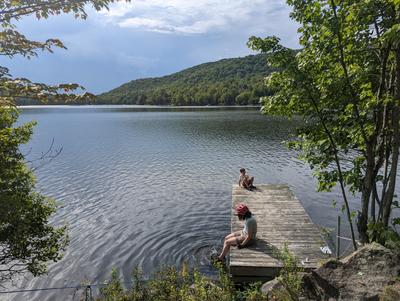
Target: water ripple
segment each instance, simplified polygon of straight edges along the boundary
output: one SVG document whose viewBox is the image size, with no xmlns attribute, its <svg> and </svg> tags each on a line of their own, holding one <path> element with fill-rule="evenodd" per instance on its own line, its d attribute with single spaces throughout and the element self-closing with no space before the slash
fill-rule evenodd
<svg viewBox="0 0 400 301">
<path fill-rule="evenodd" d="M 50 266 L 48 275 L 23 281 L 20 286 L 27 289 L 77 284 L 84 280 L 95 282 L 107 280 L 112 268 L 117 267 L 128 281 L 132 270 L 137 265 L 148 275 L 162 266 L 171 264 L 180 265 L 185 261 L 199 267 L 201 271 L 212 276 L 214 272 L 209 261 L 209 255 L 221 247 L 222 239 L 230 230 L 231 185 L 237 181 L 239 167 L 246 167 L 256 178 L 256 183 L 289 183 L 315 223 L 324 226 L 334 226 L 337 210 L 330 207 L 331 200 L 338 197 L 338 193 L 320 194 L 315 193 L 315 183 L 307 166 L 295 159 L 296 154 L 287 150 L 282 143 L 300 122 L 262 116 L 256 111 L 249 110 L 227 111 L 222 110 L 145 112 L 129 109 L 38 108 L 23 112 L 22 121 L 36 119 L 39 123 L 29 147 L 33 149 L 33 156 L 45 150 L 54 136 L 57 147 L 64 147 L 61 155 L 50 164 L 38 170 L 38 185 L 41 191 L 57 199 L 62 204 L 52 221 L 57 224 L 68 222 L 71 242 L 62 261 Z M 73 291 L 62 292 L 56 291 L 14 296 L 16 300 L 58 300 L 72 297 Z"/>
</svg>

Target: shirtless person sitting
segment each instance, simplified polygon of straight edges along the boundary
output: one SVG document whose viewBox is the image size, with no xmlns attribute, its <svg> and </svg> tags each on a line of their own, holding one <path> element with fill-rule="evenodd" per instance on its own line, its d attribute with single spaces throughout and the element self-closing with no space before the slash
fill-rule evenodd
<svg viewBox="0 0 400 301">
<path fill-rule="evenodd" d="M 250 177 L 249 175 L 246 175 L 246 170 L 243 168 L 240 169 L 239 186 L 248 190 L 256 189 L 257 188 L 253 185 L 254 177 Z"/>
</svg>

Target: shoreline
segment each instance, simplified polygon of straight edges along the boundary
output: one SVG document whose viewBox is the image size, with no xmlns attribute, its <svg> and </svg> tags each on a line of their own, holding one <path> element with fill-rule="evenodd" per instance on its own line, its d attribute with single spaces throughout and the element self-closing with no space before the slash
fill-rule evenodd
<svg viewBox="0 0 400 301">
<path fill-rule="evenodd" d="M 214 108 L 239 108 L 244 107 L 257 108 L 262 106 L 260 105 L 227 105 L 229 106 L 221 105 L 186 105 L 182 106 L 170 105 L 148 105 L 126 104 L 72 104 L 68 104 L 70 105 L 64 104 L 60 105 L 56 104 L 50 105 L 51 104 L 46 104 L 44 105 L 19 105 L 16 107 L 73 107 L 110 107 L 114 106 L 119 107 L 147 107 L 152 108 L 150 107 L 172 108 L 209 108 L 207 107 Z"/>
</svg>

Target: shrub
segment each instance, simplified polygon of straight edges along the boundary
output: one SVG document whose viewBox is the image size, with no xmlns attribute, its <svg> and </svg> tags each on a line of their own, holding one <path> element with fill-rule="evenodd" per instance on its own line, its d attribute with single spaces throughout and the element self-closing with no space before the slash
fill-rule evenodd
<svg viewBox="0 0 400 301">
<path fill-rule="evenodd" d="M 239 300 L 248 301 L 267 301 L 269 300 L 267 295 L 266 295 L 260 290 L 261 288 L 262 283 L 260 282 L 256 282 L 248 285 L 244 291 L 237 294 Z"/>
<path fill-rule="evenodd" d="M 385 227 L 383 223 L 378 222 L 374 222 L 370 221 L 368 225 L 368 235 L 372 241 L 378 242 L 380 244 L 390 249 L 397 251 L 400 249 L 400 237 L 399 233 L 396 232 L 394 228 L 390 227 Z"/>
<path fill-rule="evenodd" d="M 219 280 L 214 282 L 195 269 L 191 271 L 186 263 L 179 269 L 172 267 L 165 267 L 155 274 L 151 280 L 147 281 L 143 280 L 142 273 L 136 268 L 132 275 L 132 286 L 129 290 L 124 290 L 120 281 L 117 270 L 113 270 L 110 281 L 105 287 L 100 290 L 102 296 L 97 300 L 112 301 L 204 301 L 228 301 L 235 300 L 235 292 L 233 284 L 227 274 L 223 270 L 221 266 L 219 268 Z"/>
<path fill-rule="evenodd" d="M 299 300 L 302 290 L 302 273 L 305 271 L 300 267 L 298 265 L 298 260 L 289 250 L 287 244 L 285 244 L 282 250 L 275 252 L 275 256 L 282 262 L 283 266 L 280 272 L 278 279 L 279 283 L 281 287 L 272 292 L 276 300 L 285 301 L 295 301 Z"/>
</svg>

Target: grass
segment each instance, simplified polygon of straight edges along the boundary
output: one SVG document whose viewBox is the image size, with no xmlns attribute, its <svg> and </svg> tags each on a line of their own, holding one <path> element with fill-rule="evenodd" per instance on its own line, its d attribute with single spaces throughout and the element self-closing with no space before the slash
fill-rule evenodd
<svg viewBox="0 0 400 301">
<path fill-rule="evenodd" d="M 216 265 L 219 274 L 217 280 L 212 280 L 202 274 L 196 269 L 190 269 L 186 263 L 181 268 L 171 267 L 166 267 L 155 273 L 150 280 L 145 281 L 142 274 L 138 268 L 134 269 L 132 276 L 132 287 L 125 289 L 119 279 L 119 274 L 117 270 L 112 270 L 111 279 L 107 285 L 101 289 L 100 296 L 95 300 L 100 301 L 261 301 L 276 300 L 291 301 L 298 300 L 301 293 L 301 275 L 302 269 L 298 267 L 298 262 L 286 245 L 283 249 L 276 251 L 276 255 L 282 262 L 284 266 L 278 278 L 279 288 L 272 292 L 268 296 L 261 292 L 260 288 L 262 283 L 255 283 L 248 285 L 241 289 L 236 289 L 234 284 L 220 263 Z"/>
</svg>

